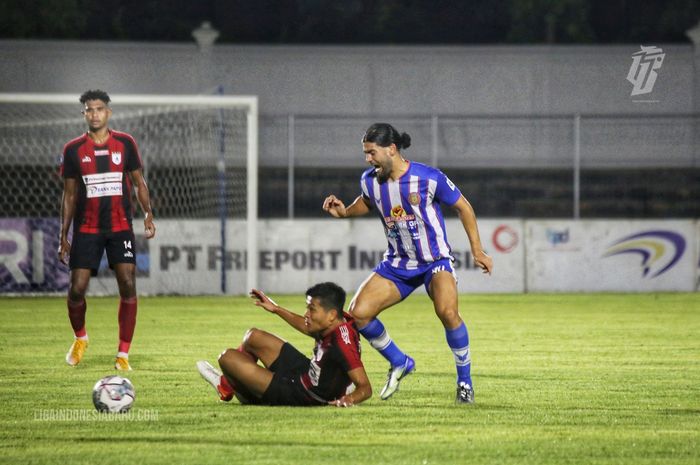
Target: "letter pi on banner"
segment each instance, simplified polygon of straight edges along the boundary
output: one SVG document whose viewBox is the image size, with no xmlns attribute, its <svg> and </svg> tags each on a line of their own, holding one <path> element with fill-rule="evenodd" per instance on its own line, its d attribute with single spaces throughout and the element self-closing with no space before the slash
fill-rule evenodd
<svg viewBox="0 0 700 465">
<path fill-rule="evenodd" d="M 39 292 L 53 292 L 66 290 L 68 285 L 68 268 L 59 262 L 57 256 L 59 224 L 57 219 L 0 219 L 0 290 L 4 293 Z"/>
</svg>

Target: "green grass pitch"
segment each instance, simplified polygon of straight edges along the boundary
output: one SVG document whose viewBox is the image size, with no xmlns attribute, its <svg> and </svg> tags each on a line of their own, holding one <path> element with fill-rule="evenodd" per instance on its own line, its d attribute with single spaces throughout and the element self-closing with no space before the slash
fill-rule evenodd
<svg viewBox="0 0 700 465">
<path fill-rule="evenodd" d="M 96 380 L 111 373 L 117 338 L 117 298 L 89 298 L 87 320 L 91 342 L 82 364 L 74 369 L 63 362 L 72 337 L 63 298 L 1 298 L 0 303 L 0 463 L 118 464 L 142 463 L 351 464 L 699 464 L 700 456 L 700 293 L 627 295 L 463 295 L 459 307 L 470 331 L 477 405 L 454 406 L 454 364 L 442 329 L 426 296 L 418 295 L 383 313 L 382 319 L 399 346 L 416 358 L 417 372 L 404 380 L 398 393 L 387 402 L 378 399 L 388 366 L 364 340 L 364 361 L 376 394 L 371 400 L 352 409 L 259 407 L 220 403 L 195 370 L 197 359 L 215 360 L 221 349 L 238 345 L 245 330 L 253 326 L 276 332 L 309 355 L 313 342 L 243 298 L 187 297 L 141 298 L 131 361 L 135 370 L 128 375 L 136 387 L 137 399 L 129 421 L 114 421 L 114 415 L 84 415 L 71 420 L 66 412 L 92 412 L 91 389 Z M 303 296 L 275 297 L 281 305 L 303 312 Z"/>
</svg>

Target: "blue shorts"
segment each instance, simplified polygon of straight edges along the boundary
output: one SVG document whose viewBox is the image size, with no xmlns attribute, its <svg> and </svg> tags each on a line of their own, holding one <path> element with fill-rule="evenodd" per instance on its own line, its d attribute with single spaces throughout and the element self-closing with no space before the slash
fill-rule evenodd
<svg viewBox="0 0 700 465">
<path fill-rule="evenodd" d="M 379 275 L 393 282 L 397 287 L 403 300 L 422 284 L 428 292 L 430 283 L 434 274 L 443 271 L 450 272 L 454 277 L 457 280 L 450 258 L 444 258 L 429 264 L 420 266 L 416 269 L 410 270 L 401 269 L 391 266 L 389 262 L 383 261 L 372 270 Z"/>
</svg>

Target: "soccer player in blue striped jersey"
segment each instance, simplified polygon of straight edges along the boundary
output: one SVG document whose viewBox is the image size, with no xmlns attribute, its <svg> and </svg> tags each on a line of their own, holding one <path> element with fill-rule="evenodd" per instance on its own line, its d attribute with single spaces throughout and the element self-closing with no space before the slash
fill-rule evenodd
<svg viewBox="0 0 700 465">
<path fill-rule="evenodd" d="M 475 213 L 471 205 L 447 176 L 438 169 L 403 158 L 401 151 L 409 147 L 411 140 L 408 134 L 399 132 L 388 123 L 375 123 L 367 130 L 362 141 L 366 160 L 371 166 L 361 177 L 361 193 L 349 207 L 333 194 L 324 199 L 323 209 L 336 218 L 360 217 L 374 210 L 380 217 L 388 243 L 384 258 L 360 286 L 349 308 L 361 333 L 390 363 L 387 381 L 379 396 L 385 401 L 398 390 L 401 379 L 415 370 L 415 362 L 396 345 L 377 316 L 384 310 L 400 302 L 422 284 L 433 301 L 435 311 L 444 326 L 447 342 L 454 355 L 457 374 L 456 402 L 471 404 L 474 400 L 468 330 L 458 311 L 458 297 L 456 277 L 452 265 L 453 259 L 441 209 L 443 205 L 452 207 L 457 213 L 468 238 L 474 262 L 485 273 L 492 273 L 493 261 L 483 250 L 479 236 Z"/>
</svg>

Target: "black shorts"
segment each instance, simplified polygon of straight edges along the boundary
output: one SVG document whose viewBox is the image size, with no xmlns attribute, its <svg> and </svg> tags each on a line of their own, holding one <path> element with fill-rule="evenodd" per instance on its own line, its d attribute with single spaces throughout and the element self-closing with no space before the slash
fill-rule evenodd
<svg viewBox="0 0 700 465">
<path fill-rule="evenodd" d="M 260 403 L 267 405 L 304 406 L 315 406 L 326 405 L 326 403 L 311 397 L 308 392 L 301 383 L 300 376 L 309 369 L 310 359 L 305 356 L 289 343 L 284 343 L 277 359 L 270 365 L 269 369 L 274 372 L 273 378 L 268 388 L 261 398 Z"/>
<path fill-rule="evenodd" d="M 117 263 L 126 263 L 135 264 L 135 237 L 132 230 L 110 233 L 99 233 L 95 234 L 75 232 L 73 236 L 70 253 L 69 265 L 70 269 L 82 268 L 85 269 L 91 269 L 93 277 L 96 275 L 104 252 L 106 252 L 109 265 L 112 270 Z"/>
</svg>

